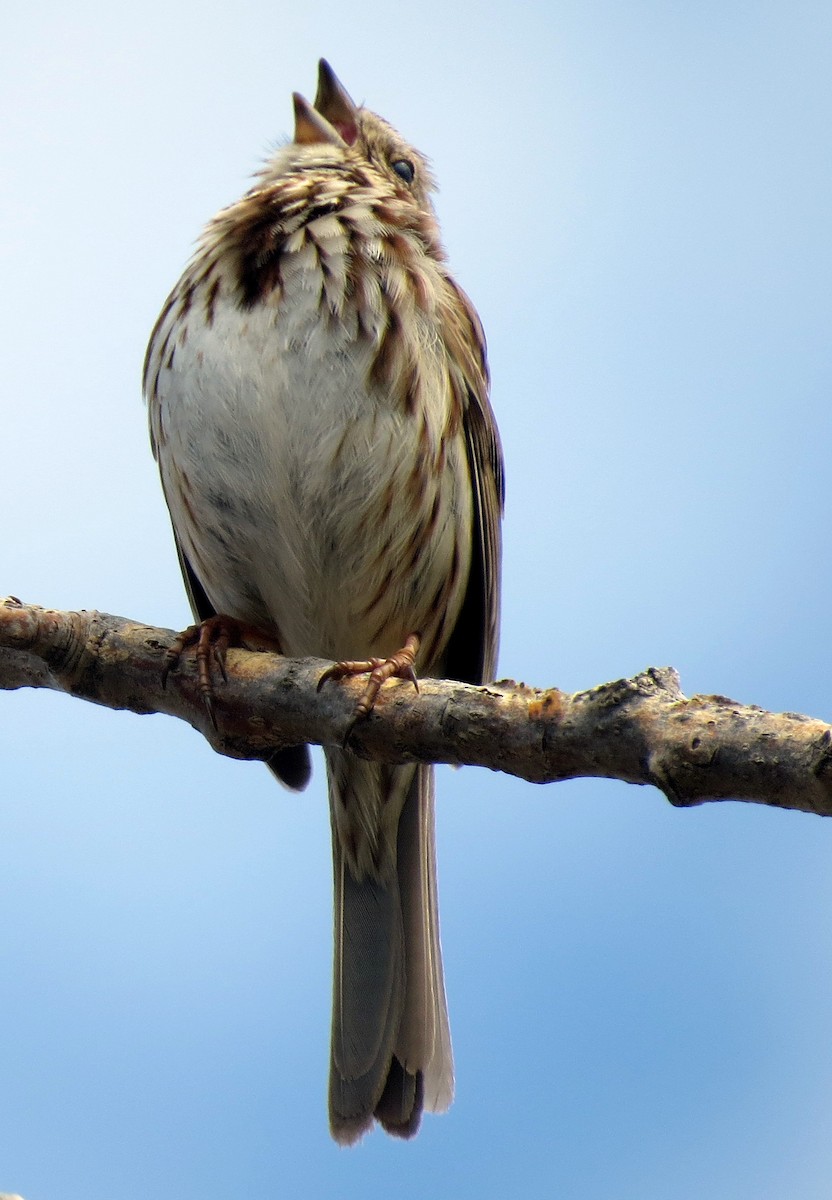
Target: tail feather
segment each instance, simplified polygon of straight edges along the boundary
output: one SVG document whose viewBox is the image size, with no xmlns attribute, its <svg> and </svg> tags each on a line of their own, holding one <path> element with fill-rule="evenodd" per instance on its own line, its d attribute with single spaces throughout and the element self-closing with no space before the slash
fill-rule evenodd
<svg viewBox="0 0 832 1200">
<path fill-rule="evenodd" d="M 424 1106 L 428 1111 L 439 1112 L 447 1110 L 453 1100 L 454 1086 L 453 1059 L 440 943 L 435 841 L 434 772 L 432 767 L 417 767 L 415 785 L 408 794 L 399 823 L 397 869 L 405 939 L 407 982 L 404 1009 L 397 1045 L 397 1052 L 403 1066 L 423 1072 Z"/>
<path fill-rule="evenodd" d="M 397 1058 L 393 1056 L 383 1093 L 374 1111 L 374 1116 L 388 1133 L 405 1139 L 414 1136 L 419 1128 L 423 1106 L 423 1094 L 424 1083 L 422 1071 L 412 1074 L 404 1069 Z"/>
<path fill-rule="evenodd" d="M 386 886 L 366 878 L 359 883 L 352 876 L 334 839 L 333 852 L 335 867 L 335 933 L 330 1090 L 330 1119 L 333 1136 L 346 1144 L 355 1140 L 371 1125 L 373 1111 L 383 1091 L 400 1022 L 404 983 L 403 938 L 397 885 Z"/>
<path fill-rule="evenodd" d="M 408 1138 L 417 1131 L 423 1107 L 439 1112 L 449 1106 L 453 1092 L 453 1066 L 440 951 L 435 865 L 432 767 L 392 768 L 361 762 L 345 752 L 329 751 L 328 760 L 333 823 L 334 909 L 335 939 L 330 1094 L 330 1126 L 335 1139 L 346 1144 L 356 1141 L 371 1125 L 374 1117 L 392 1134 Z M 374 809 L 379 830 L 398 814 L 384 804 L 402 808 L 396 837 L 376 839 L 380 855 L 373 871 L 362 870 L 353 846 L 345 852 L 344 839 L 351 801 L 363 811 L 354 817 L 368 829 L 367 815 Z M 363 790 L 360 798 L 351 791 L 356 784 Z"/>
</svg>

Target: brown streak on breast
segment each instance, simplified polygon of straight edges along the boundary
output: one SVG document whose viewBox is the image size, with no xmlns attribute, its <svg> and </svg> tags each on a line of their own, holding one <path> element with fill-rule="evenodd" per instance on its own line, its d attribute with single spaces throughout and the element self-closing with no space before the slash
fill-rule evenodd
<svg viewBox="0 0 832 1200">
<path fill-rule="evenodd" d="M 432 311 L 433 306 L 431 286 L 424 273 L 414 264 L 408 264 L 408 276 L 413 292 L 415 303 L 421 312 L 428 314 Z"/>
<path fill-rule="evenodd" d="M 441 498 L 439 488 L 436 488 L 433 502 L 431 509 L 424 527 L 424 537 L 426 542 L 430 543 L 437 528 L 439 516 L 441 509 Z"/>
<path fill-rule="evenodd" d="M 381 506 L 379 512 L 379 524 L 386 524 L 390 517 L 392 510 L 395 497 L 395 476 L 391 472 L 381 499 Z"/>
<path fill-rule="evenodd" d="M 200 524 L 191 501 L 191 487 L 186 474 L 180 470 L 177 483 L 178 483 L 177 491 L 192 531 L 199 531 Z"/>
<path fill-rule="evenodd" d="M 166 322 L 171 311 L 178 298 L 178 293 L 175 289 L 168 297 L 162 310 L 154 326 L 145 356 L 143 368 L 143 377 L 146 382 L 157 338 Z M 158 381 L 158 369 L 151 393 L 155 392 L 156 385 Z"/>
<path fill-rule="evenodd" d="M 425 490 L 426 471 L 431 457 L 431 442 L 426 415 L 423 408 L 419 414 L 420 422 L 418 440 L 418 451 L 413 457 L 412 465 L 405 484 L 405 493 L 415 507 L 421 507 L 424 498 Z"/>
<path fill-rule="evenodd" d="M 315 258 L 315 265 L 319 271 L 322 269 L 322 263 L 324 257 L 320 241 L 311 227 L 308 225 L 304 227 L 303 232 L 305 236 L 305 244 L 308 244 L 314 252 Z"/>
<path fill-rule="evenodd" d="M 425 656 L 424 661 L 431 664 L 437 661 L 448 642 L 450 633 L 448 626 L 448 604 L 456 589 L 460 576 L 460 560 L 458 543 L 455 539 L 450 570 L 444 580 L 437 589 L 432 602 L 426 609 L 428 614 L 437 614 L 439 618 L 430 637 L 426 639 L 423 648 Z"/>
<path fill-rule="evenodd" d="M 393 228 L 387 232 L 384 238 L 384 244 L 390 258 L 400 262 L 406 268 L 410 266 L 413 258 L 413 248 L 410 241 L 400 230 Z"/>
<path fill-rule="evenodd" d="M 210 328 L 213 324 L 216 304 L 221 288 L 221 281 L 219 277 L 216 277 L 211 284 L 206 296 L 204 308 L 205 320 Z"/>
<path fill-rule="evenodd" d="M 345 424 L 344 428 L 333 454 L 332 462 L 333 466 L 339 463 L 342 454 L 352 431 L 350 424 Z"/>
<path fill-rule="evenodd" d="M 281 207 L 273 195 L 252 199 L 247 211 L 241 216 L 238 225 L 229 236 L 238 252 L 238 285 L 242 306 L 249 309 L 281 288 L 281 258 L 286 235 L 281 219 Z"/>
<path fill-rule="evenodd" d="M 361 611 L 360 615 L 364 618 L 368 617 L 377 606 L 386 598 L 387 592 L 392 583 L 394 576 L 394 568 L 391 566 L 384 576 L 374 595 Z M 388 543 L 383 546 L 377 556 L 376 561 L 380 561 L 388 556 L 390 548 Z M 383 632 L 386 622 L 383 622 L 380 629 L 374 636 L 373 641 Z"/>
<path fill-rule="evenodd" d="M 180 319 L 187 315 L 192 305 L 196 284 L 191 280 L 183 290 L 180 302 L 179 311 L 178 315 Z"/>
<path fill-rule="evenodd" d="M 408 544 L 407 552 L 398 564 L 398 570 L 403 575 L 407 575 L 416 565 L 421 554 L 427 544 L 424 534 L 425 526 L 421 521 L 415 528 Z"/>
<path fill-rule="evenodd" d="M 414 416 L 419 410 L 419 404 L 421 388 L 421 377 L 415 362 L 409 361 L 403 383 L 404 404 L 407 415 Z"/>
<path fill-rule="evenodd" d="M 396 375 L 397 358 L 400 354 L 403 335 L 400 319 L 394 307 L 388 307 L 386 324 L 380 336 L 377 349 L 369 370 L 369 381 L 381 388 L 392 388 Z"/>
<path fill-rule="evenodd" d="M 447 408 L 446 420 L 440 443 L 455 439 L 459 435 L 463 417 L 469 403 L 467 390 L 464 384 L 455 371 L 449 371 L 449 375 L 451 391 L 451 402 Z"/>
<path fill-rule="evenodd" d="M 365 340 L 372 340 L 374 333 L 373 314 L 368 282 L 369 276 L 368 266 L 360 249 L 360 241 L 349 227 L 349 221 L 343 223 L 349 232 L 346 271 L 346 299 L 351 302 L 357 316 L 358 335 Z"/>
<path fill-rule="evenodd" d="M 394 226 L 402 225 L 404 223 L 402 219 L 406 212 L 406 208 L 399 199 L 391 197 L 382 197 L 373 206 L 373 212 L 376 218 L 384 224 Z"/>
</svg>

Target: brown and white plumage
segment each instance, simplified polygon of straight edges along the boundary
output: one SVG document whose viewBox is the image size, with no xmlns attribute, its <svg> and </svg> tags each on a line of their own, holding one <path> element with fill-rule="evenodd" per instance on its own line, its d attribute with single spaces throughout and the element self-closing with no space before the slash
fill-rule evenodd
<svg viewBox="0 0 832 1200">
<path fill-rule="evenodd" d="M 199 620 L 221 613 L 266 630 L 288 655 L 345 659 L 388 658 L 417 635 L 416 672 L 479 683 L 494 676 L 498 627 L 502 460 L 491 408 L 483 333 L 472 304 L 447 273 L 429 193 L 433 184 L 425 161 L 380 117 L 354 104 L 324 61 L 314 108 L 295 96 L 295 139 L 276 153 L 247 194 L 209 223 L 192 261 L 169 298 L 151 337 L 144 370 L 151 434 L 192 607 Z M 441 1112 L 453 1099 L 453 1067 L 440 953 L 435 863 L 432 767 L 368 764 L 341 747 L 326 749 L 333 840 L 335 932 L 330 1122 L 336 1140 L 352 1143 L 377 1118 L 389 1132 L 409 1137 L 417 1130 L 422 1108 Z M 302 788 L 309 775 L 308 749 L 280 751 L 270 765 L 288 785 Z"/>
</svg>

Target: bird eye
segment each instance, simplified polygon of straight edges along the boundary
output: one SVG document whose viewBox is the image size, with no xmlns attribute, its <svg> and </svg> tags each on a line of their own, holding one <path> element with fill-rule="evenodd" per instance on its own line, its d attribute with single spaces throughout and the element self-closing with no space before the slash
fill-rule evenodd
<svg viewBox="0 0 832 1200">
<path fill-rule="evenodd" d="M 413 182 L 415 175 L 415 166 L 410 160 L 404 159 L 399 159 L 391 162 L 391 166 L 393 170 L 405 183 L 410 184 Z"/>
</svg>

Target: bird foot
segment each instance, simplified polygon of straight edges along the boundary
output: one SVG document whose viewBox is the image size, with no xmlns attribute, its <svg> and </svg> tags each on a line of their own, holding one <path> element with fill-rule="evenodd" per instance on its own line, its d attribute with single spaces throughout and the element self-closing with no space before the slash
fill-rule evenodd
<svg viewBox="0 0 832 1200">
<path fill-rule="evenodd" d="M 414 669 L 415 658 L 421 641 L 418 635 L 410 634 L 401 649 L 386 659 L 378 658 L 357 661 L 347 660 L 338 662 L 329 667 L 322 673 L 317 686 L 319 693 L 327 681 L 340 679 L 369 672 L 369 679 L 352 717 L 344 738 L 345 744 L 358 720 L 371 713 L 382 685 L 390 678 L 398 678 L 411 681 L 418 692 L 418 682 Z"/>
<path fill-rule="evenodd" d="M 258 628 L 229 616 L 220 614 L 211 617 L 182 631 L 166 651 L 162 675 L 162 687 L 166 687 L 169 674 L 178 667 L 183 653 L 194 646 L 198 673 L 198 687 L 214 728 L 217 729 L 213 672 L 214 666 L 218 669 L 223 681 L 227 683 L 226 660 L 228 647 L 238 647 L 254 651 L 281 653 L 280 647 L 275 639 Z"/>
</svg>

